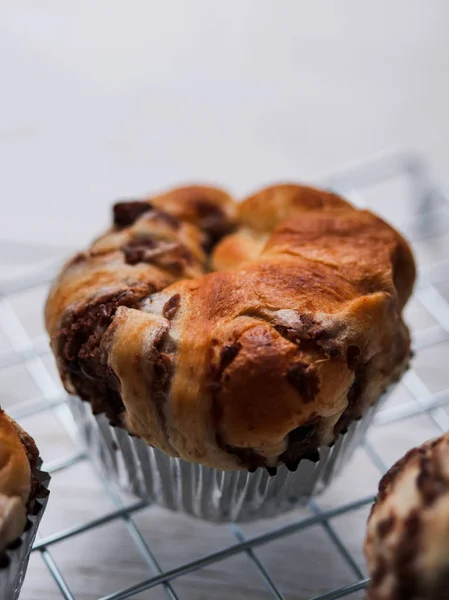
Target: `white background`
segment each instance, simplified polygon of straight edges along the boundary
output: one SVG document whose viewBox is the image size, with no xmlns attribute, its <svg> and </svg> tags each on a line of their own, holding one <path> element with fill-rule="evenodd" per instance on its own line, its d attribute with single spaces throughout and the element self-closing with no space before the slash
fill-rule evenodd
<svg viewBox="0 0 449 600">
<path fill-rule="evenodd" d="M 114 1 L 78 0 L 4 1 L 0 1 L 0 186 L 2 238 L 69 246 L 83 244 L 109 221 L 108 207 L 114 199 L 139 194 L 184 181 L 210 181 L 223 184 L 239 195 L 277 179 L 310 180 L 341 165 L 386 150 L 413 149 L 425 154 L 440 177 L 447 175 L 449 143 L 449 2 L 445 0 L 308 0 L 208 0 Z"/>
</svg>

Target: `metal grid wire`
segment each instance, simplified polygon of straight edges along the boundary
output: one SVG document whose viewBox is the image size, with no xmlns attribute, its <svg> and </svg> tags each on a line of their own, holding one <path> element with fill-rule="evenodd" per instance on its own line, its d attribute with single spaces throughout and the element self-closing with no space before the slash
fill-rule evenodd
<svg viewBox="0 0 449 600">
<path fill-rule="evenodd" d="M 76 596 L 67 583 L 65 574 L 58 566 L 58 544 L 86 532 L 94 533 L 101 525 L 121 520 L 149 570 L 148 578 L 133 585 L 102 597 L 101 600 L 119 600 L 132 597 L 146 590 L 159 586 L 171 600 L 182 599 L 172 585 L 175 580 L 209 565 L 243 553 L 247 555 L 273 597 L 279 600 L 286 597 L 255 551 L 259 547 L 315 526 L 321 527 L 329 543 L 346 563 L 354 581 L 349 585 L 314 596 L 313 600 L 333 600 L 346 597 L 365 588 L 368 582 L 351 552 L 333 524 L 334 519 L 343 515 L 348 515 L 372 503 L 376 489 L 368 489 L 363 497 L 322 511 L 314 500 L 309 505 L 311 515 L 255 536 L 245 537 L 242 529 L 235 524 L 230 524 L 229 529 L 235 540 L 234 544 L 168 570 L 163 570 L 158 562 L 154 549 L 150 547 L 135 521 L 135 515 L 147 505 L 139 500 L 125 506 L 120 495 L 97 470 L 96 475 L 112 501 L 115 510 L 36 540 L 33 551 L 39 553 L 59 589 L 62 599 L 75 600 Z M 8 340 L 14 352 L 0 352 L 0 370 L 16 365 L 22 365 L 40 390 L 40 394 L 9 411 L 18 420 L 47 411 L 52 411 L 72 437 L 77 433 L 65 403 L 67 397 L 51 377 L 43 359 L 49 347 L 45 337 L 31 339 L 13 307 L 14 296 L 51 281 L 55 269 L 47 267 L 22 279 L 9 279 L 0 283 L 0 330 Z M 412 241 L 439 234 L 440 216 L 449 205 L 441 189 L 430 180 L 424 162 L 418 157 L 406 154 L 381 158 L 354 166 L 318 183 L 345 193 L 352 200 L 357 202 L 363 199 L 363 188 L 385 182 L 398 176 L 406 177 L 409 189 L 410 215 L 417 217 L 401 227 Z M 440 259 L 421 271 L 415 294 L 417 299 L 434 318 L 435 324 L 414 333 L 414 348 L 418 354 L 424 349 L 449 340 L 449 306 L 437 286 L 449 280 L 449 259 L 443 255 Z M 441 431 L 449 430 L 449 418 L 443 407 L 449 403 L 449 389 L 432 393 L 416 370 L 412 369 L 404 382 L 414 400 L 381 411 L 377 419 L 377 425 L 401 422 L 418 415 L 427 414 Z M 43 466 L 52 473 L 60 472 L 91 458 L 82 451 L 76 451 Z M 380 473 L 388 468 L 377 448 L 367 442 L 364 449 Z"/>
</svg>

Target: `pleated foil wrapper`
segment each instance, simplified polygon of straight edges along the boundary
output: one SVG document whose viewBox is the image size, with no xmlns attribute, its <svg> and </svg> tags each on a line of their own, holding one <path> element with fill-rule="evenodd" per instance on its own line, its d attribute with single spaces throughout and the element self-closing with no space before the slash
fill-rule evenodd
<svg viewBox="0 0 449 600">
<path fill-rule="evenodd" d="M 361 443 L 380 403 L 369 409 L 363 418 L 353 422 L 345 433 L 340 435 L 332 447 L 319 448 L 320 459 L 316 462 L 303 459 L 293 473 L 284 466 L 278 467 L 276 476 L 270 476 L 265 469 L 259 468 L 253 474 L 246 471 L 225 472 L 169 456 L 161 450 L 148 446 L 144 441 L 130 435 L 126 430 L 110 426 L 105 415 L 93 415 L 89 403 L 74 397 L 69 397 L 69 406 L 81 436 L 93 460 L 110 481 L 114 482 L 121 490 L 132 493 L 148 502 L 213 522 L 248 521 L 276 516 L 307 503 L 310 498 L 324 490 Z"/>
<path fill-rule="evenodd" d="M 22 535 L 7 548 L 0 559 L 0 600 L 18 600 L 25 576 L 33 544 L 43 515 L 48 501 L 49 492 L 48 488 L 50 480 L 50 475 L 42 471 L 38 471 L 37 475 L 40 485 L 32 514 L 28 515 L 26 528 Z"/>
</svg>

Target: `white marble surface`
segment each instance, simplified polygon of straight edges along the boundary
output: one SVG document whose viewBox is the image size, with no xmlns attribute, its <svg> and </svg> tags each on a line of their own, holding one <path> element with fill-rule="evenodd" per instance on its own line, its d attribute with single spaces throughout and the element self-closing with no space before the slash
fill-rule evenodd
<svg viewBox="0 0 449 600">
<path fill-rule="evenodd" d="M 0 201 L 1 205 L 0 270 L 2 280 L 35 273 L 35 262 L 42 264 L 87 241 L 107 223 L 110 201 L 184 181 L 201 180 L 223 183 L 240 195 L 263 183 L 278 179 L 314 179 L 347 163 L 390 150 L 413 149 L 427 158 L 436 174 L 447 181 L 449 148 L 449 2 L 445 0 L 317 0 L 226 0 L 105 1 L 101 0 L 0 1 Z M 52 551 L 77 600 L 93 600 L 147 577 L 150 572 L 121 524 L 113 524 L 53 546 Z M 256 553 L 288 600 L 303 600 L 356 579 L 320 527 L 262 546 Z M 236 542 L 229 530 L 151 509 L 135 518 L 162 567 L 170 568 Z M 46 536 L 114 509 L 86 462 L 54 475 L 51 502 L 40 532 Z M 247 555 L 239 555 L 172 582 L 182 600 L 261 599 L 272 597 Z M 424 415 L 407 421 L 407 426 L 388 425 L 374 429 L 370 435 L 388 465 L 413 445 L 439 433 L 434 421 Z M 374 491 L 380 474 L 362 449 L 342 477 L 320 500 L 321 507 L 336 506 Z M 36 362 L 0 370 L 1 403 L 11 410 L 42 393 L 34 378 Z M 46 461 L 57 460 L 77 450 L 54 417 L 46 413 L 21 421 L 35 435 Z M 45 287 L 12 297 L 13 307 L 29 337 L 45 344 L 41 318 Z M 61 597 L 40 556 L 34 552 L 22 596 L 23 600 L 56 600 Z M 419 372 L 433 392 L 449 388 L 446 361 L 448 344 L 418 354 Z M 364 573 L 361 546 L 367 509 L 332 522 Z M 393 190 L 372 197 L 376 208 L 403 223 L 411 209 Z M 440 246 L 418 241 L 414 247 L 421 262 L 430 264 L 449 254 L 447 235 Z M 416 330 L 437 326 L 436 320 L 415 300 L 407 314 Z M 277 520 L 242 527 L 247 535 L 255 535 L 304 516 L 302 511 Z M 44 389 L 59 390 L 50 355 L 43 355 Z M 0 326 L 0 357 L 13 352 L 9 340 Z M 403 385 L 391 400 L 394 407 L 412 399 Z M 160 587 L 134 597 L 151 600 L 168 597 Z"/>
</svg>

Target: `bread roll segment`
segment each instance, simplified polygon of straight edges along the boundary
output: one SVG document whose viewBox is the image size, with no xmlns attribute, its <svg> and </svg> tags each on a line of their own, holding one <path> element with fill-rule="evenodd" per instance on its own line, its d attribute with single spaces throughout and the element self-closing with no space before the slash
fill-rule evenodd
<svg viewBox="0 0 449 600">
<path fill-rule="evenodd" d="M 31 469 L 25 445 L 21 440 L 28 435 L 0 408 L 0 553 L 4 551 L 8 544 L 20 537 L 25 528 L 27 516 L 27 507 L 31 491 L 32 477 Z"/>
<path fill-rule="evenodd" d="M 145 200 L 115 205 L 113 228 L 63 268 L 50 293 L 46 308 L 46 323 L 65 388 L 91 403 L 95 413 L 104 412 L 111 421 L 174 456 L 223 470 L 273 468 L 283 463 L 293 470 L 301 458 L 315 458 L 319 446 L 331 444 L 350 422 L 362 416 L 392 381 L 401 376 L 410 358 L 410 336 L 400 313 L 411 293 L 415 276 L 414 262 L 409 246 L 397 231 L 369 211 L 358 210 L 335 194 L 297 185 L 280 185 L 264 189 L 239 204 L 221 190 L 197 186 L 177 189 Z"/>
<path fill-rule="evenodd" d="M 378 497 L 370 515 L 365 543 L 365 553 L 371 577 L 367 600 L 446 600 L 449 596 L 449 433 L 410 451 L 389 470 L 380 483 Z"/>
</svg>

